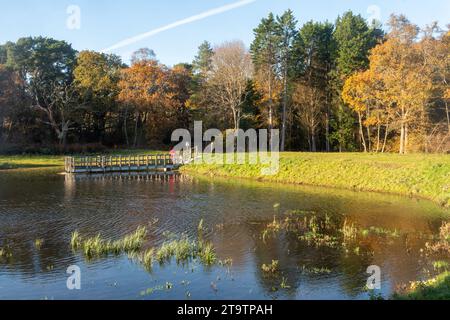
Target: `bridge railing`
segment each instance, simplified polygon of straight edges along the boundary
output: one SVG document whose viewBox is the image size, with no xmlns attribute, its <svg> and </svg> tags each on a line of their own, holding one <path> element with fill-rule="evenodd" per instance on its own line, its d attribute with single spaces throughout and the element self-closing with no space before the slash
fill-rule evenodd
<svg viewBox="0 0 450 320">
<path fill-rule="evenodd" d="M 120 155 L 108 156 L 91 156 L 69 157 L 65 157 L 65 171 L 71 173 L 79 172 L 118 171 L 129 171 L 145 169 L 160 168 L 164 169 L 167 168 L 172 167 L 176 164 L 172 158 L 172 156 L 168 154 L 158 154 L 154 155 L 132 155 L 124 156 Z"/>
</svg>

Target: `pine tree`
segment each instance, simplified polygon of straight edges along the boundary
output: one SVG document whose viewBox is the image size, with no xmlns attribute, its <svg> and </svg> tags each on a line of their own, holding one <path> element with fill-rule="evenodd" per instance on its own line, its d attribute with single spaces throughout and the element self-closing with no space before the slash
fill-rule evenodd
<svg viewBox="0 0 450 320">
<path fill-rule="evenodd" d="M 353 117 L 350 110 L 343 102 L 341 98 L 341 94 L 344 82 L 354 72 L 366 70 L 369 65 L 369 52 L 377 43 L 383 34 L 376 23 L 372 23 L 371 27 L 361 15 L 354 15 L 351 11 L 347 11 L 343 16 L 338 18 L 335 24 L 335 30 L 333 36 L 336 45 L 335 68 L 332 72 L 333 102 L 335 119 L 332 121 L 335 139 L 338 143 L 339 151 L 347 150 L 353 148 L 351 139 L 347 141 L 342 137 L 335 136 L 340 132 L 349 132 L 353 129 L 343 127 L 351 124 L 350 118 Z M 349 114 L 344 116 L 344 112 Z M 352 123 L 356 123 L 355 119 Z"/>
<path fill-rule="evenodd" d="M 256 78 L 257 82 L 261 83 L 260 87 L 264 90 L 263 94 L 264 96 L 263 100 L 268 102 L 267 103 L 268 114 L 267 119 L 269 130 L 273 128 L 274 124 L 274 104 L 276 88 L 276 80 L 277 76 L 276 72 L 277 60 L 277 47 L 278 43 L 277 26 L 273 13 L 270 13 L 267 18 L 263 18 L 257 28 L 254 29 L 254 34 L 255 38 L 250 48 L 254 65 Z"/>
<path fill-rule="evenodd" d="M 289 86 L 293 71 L 296 59 L 298 58 L 295 54 L 294 45 L 298 33 L 297 28 L 297 22 L 292 11 L 288 10 L 281 16 L 277 17 L 276 22 L 276 30 L 278 42 L 278 67 L 280 76 L 282 80 L 283 86 L 282 111 L 281 130 L 281 140 L 280 151 L 285 151 L 286 141 L 287 113 L 289 95 Z"/>
<path fill-rule="evenodd" d="M 210 43 L 208 41 L 204 41 L 199 47 L 197 56 L 194 59 L 193 63 L 194 71 L 198 74 L 203 75 L 201 76 L 206 77 L 207 73 L 211 70 L 212 60 L 214 53 Z"/>
</svg>

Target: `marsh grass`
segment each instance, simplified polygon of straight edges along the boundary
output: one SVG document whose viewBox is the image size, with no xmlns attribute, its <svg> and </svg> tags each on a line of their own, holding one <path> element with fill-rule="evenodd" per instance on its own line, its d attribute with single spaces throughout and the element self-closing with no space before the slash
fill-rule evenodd
<svg viewBox="0 0 450 320">
<path fill-rule="evenodd" d="M 354 223 L 351 223 L 346 220 L 348 219 L 345 219 L 343 226 L 341 230 L 341 231 L 343 235 L 344 242 L 352 241 L 356 240 L 358 232 L 358 230 Z"/>
<path fill-rule="evenodd" d="M 267 274 L 274 274 L 278 272 L 279 270 L 279 261 L 277 260 L 272 260 L 271 264 L 263 264 L 261 268 L 263 272 L 264 272 Z"/>
<path fill-rule="evenodd" d="M 432 242 L 427 242 L 426 245 L 426 249 L 428 254 L 437 254 L 442 253 L 440 254 L 450 255 L 450 222 L 443 222 L 443 224 L 441 225 L 439 234 L 436 240 Z"/>
<path fill-rule="evenodd" d="M 103 239 L 100 234 L 94 237 L 85 238 L 77 231 L 72 233 L 70 244 L 74 251 L 80 251 L 89 259 L 107 256 L 111 254 L 118 255 L 126 253 L 130 259 L 136 260 L 144 266 L 146 270 L 151 271 L 155 262 L 157 262 L 161 265 L 172 262 L 173 258 L 179 264 L 186 264 L 192 261 L 198 261 L 205 266 L 212 266 L 217 264 L 229 267 L 233 264 L 231 259 L 227 259 L 223 261 L 218 260 L 216 254 L 214 246 L 210 243 L 202 240 L 200 236 L 198 240 L 191 240 L 185 235 L 178 236 L 174 234 L 170 234 L 167 238 L 168 240 L 163 243 L 157 248 L 148 248 L 144 250 L 142 248 L 148 232 L 146 227 L 138 227 L 136 231 L 118 240 L 114 241 Z M 199 225 L 199 230 L 204 229 L 202 220 Z"/>
<path fill-rule="evenodd" d="M 442 272 L 443 271 L 448 271 L 449 269 L 449 263 L 447 261 L 440 260 L 432 262 L 434 270 Z"/>
<path fill-rule="evenodd" d="M 34 243 L 35 248 L 38 250 L 40 250 L 44 242 L 44 240 L 42 239 L 36 239 Z"/>
<path fill-rule="evenodd" d="M 301 269 L 302 273 L 307 274 L 312 274 L 316 275 L 325 274 L 330 274 L 332 271 L 329 269 L 325 267 L 306 267 L 304 264 Z"/>
<path fill-rule="evenodd" d="M 217 259 L 214 247 L 211 243 L 200 241 L 192 241 L 184 236 L 180 239 L 174 240 L 161 244 L 163 245 L 155 251 L 155 259 L 161 264 L 169 262 L 174 258 L 177 263 L 186 263 L 192 260 L 197 259 L 201 261 L 205 266 L 210 266 L 216 263 Z"/>
<path fill-rule="evenodd" d="M 0 258 L 7 258 L 7 259 L 12 257 L 13 255 L 9 247 L 0 247 Z"/>
<path fill-rule="evenodd" d="M 357 255 L 361 255 L 361 249 L 357 244 L 363 238 L 372 235 L 379 237 L 390 238 L 398 238 L 400 235 L 397 230 L 391 230 L 373 226 L 367 229 L 361 229 L 353 222 L 340 215 L 330 215 L 327 213 L 317 213 L 313 211 L 289 211 L 284 214 L 284 218 L 280 218 L 274 217 L 274 220 L 266 225 L 262 232 L 262 239 L 264 243 L 269 239 L 283 233 L 297 235 L 298 239 L 305 242 L 311 246 L 319 247 L 342 248 L 348 253 L 352 252 Z M 353 249 L 349 250 L 350 246 Z"/>
<path fill-rule="evenodd" d="M 106 240 L 102 238 L 100 234 L 94 237 L 84 239 L 77 230 L 72 234 L 71 241 L 72 250 L 81 250 L 87 258 L 93 258 L 113 254 L 118 255 L 122 253 L 129 253 L 138 251 L 141 247 L 147 234 L 147 228 L 143 227 L 138 227 L 134 233 L 127 235 L 123 238 L 115 241 Z"/>
<path fill-rule="evenodd" d="M 283 276 L 280 286 L 283 289 L 288 289 L 292 288 L 288 285 L 288 279 L 284 277 Z"/>
<path fill-rule="evenodd" d="M 400 237 L 400 233 L 396 230 L 392 230 L 380 227 L 379 227 L 372 226 L 367 229 L 362 229 L 360 232 L 362 236 L 366 237 L 370 235 L 371 234 L 379 236 L 387 237 L 396 238 Z"/>
</svg>

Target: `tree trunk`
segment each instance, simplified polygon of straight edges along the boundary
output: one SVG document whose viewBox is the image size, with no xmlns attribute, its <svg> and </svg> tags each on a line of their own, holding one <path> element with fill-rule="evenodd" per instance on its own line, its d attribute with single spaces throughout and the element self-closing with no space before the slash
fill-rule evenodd
<svg viewBox="0 0 450 320">
<path fill-rule="evenodd" d="M 378 153 L 380 148 L 380 139 L 381 129 L 381 125 L 378 120 L 377 127 L 377 140 L 376 153 Z"/>
<path fill-rule="evenodd" d="M 400 148 L 399 152 L 400 154 L 404 154 L 404 149 L 405 133 L 405 129 L 403 121 L 402 120 L 401 126 L 400 143 Z"/>
<path fill-rule="evenodd" d="M 331 151 L 329 138 L 330 134 L 330 107 L 328 103 L 327 105 L 326 120 L 325 127 L 326 133 L 325 131 L 326 147 L 326 152 L 330 152 Z"/>
<path fill-rule="evenodd" d="M 408 152 L 408 124 L 406 123 L 404 127 L 404 154 L 407 154 Z"/>
<path fill-rule="evenodd" d="M 450 114 L 447 100 L 445 103 L 446 113 L 448 128 L 448 133 L 450 133 Z"/>
<path fill-rule="evenodd" d="M 272 103 L 273 105 L 272 94 L 272 82 L 271 69 L 269 64 L 269 73 L 268 71 L 269 79 L 268 87 L 269 91 L 269 145 L 272 145 L 272 138 L 271 134 L 273 127 L 273 108 Z"/>
<path fill-rule="evenodd" d="M 359 125 L 361 140 L 364 150 L 364 152 L 367 152 L 367 148 L 366 144 L 363 130 L 362 121 L 361 113 L 359 111 L 358 113 Z"/>
<path fill-rule="evenodd" d="M 314 130 L 312 130 L 311 135 L 311 140 L 312 150 L 310 151 L 314 152 L 317 152 L 316 142 L 316 138 L 315 135 Z"/>
<path fill-rule="evenodd" d="M 129 139 L 127 126 L 128 120 L 127 122 L 128 114 L 128 110 L 127 108 L 125 112 L 124 123 L 124 127 L 123 125 L 124 131 L 126 142 L 127 147 L 129 147 Z"/>
<path fill-rule="evenodd" d="M 283 152 L 285 151 L 286 130 L 286 123 L 287 103 L 288 90 L 287 81 L 287 68 L 285 68 L 284 75 L 284 83 L 283 102 L 282 121 L 281 143 L 280 147 L 280 151 Z"/>
<path fill-rule="evenodd" d="M 134 140 L 133 147 L 135 148 L 137 147 L 138 137 L 138 132 L 140 117 L 140 113 L 138 112 L 136 113 L 135 114 L 135 125 L 134 136 Z"/>
<path fill-rule="evenodd" d="M 382 153 L 384 153 L 386 148 L 388 135 L 389 133 L 389 124 L 387 124 L 385 128 L 385 133 L 383 145 L 382 149 Z"/>
</svg>

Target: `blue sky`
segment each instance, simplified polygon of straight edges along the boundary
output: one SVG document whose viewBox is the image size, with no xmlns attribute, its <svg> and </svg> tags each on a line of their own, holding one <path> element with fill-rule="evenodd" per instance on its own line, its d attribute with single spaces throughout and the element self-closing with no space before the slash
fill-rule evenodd
<svg viewBox="0 0 450 320">
<path fill-rule="evenodd" d="M 100 51 L 126 39 L 218 7 L 238 2 L 239 0 L 170 0 L 163 1 L 143 0 L 16 0 L 2 2 L 0 14 L 0 43 L 16 41 L 19 37 L 40 35 L 68 41 L 78 50 L 88 49 Z M 255 0 L 247 5 L 165 31 L 113 51 L 122 56 L 126 62 L 131 52 L 142 47 L 152 48 L 161 62 L 170 65 L 180 62 L 191 62 L 200 43 L 205 39 L 215 44 L 228 40 L 241 39 L 249 46 L 253 37 L 253 30 L 262 18 L 270 12 L 278 14 L 289 8 L 295 12 L 300 24 L 309 20 L 334 21 L 337 16 L 349 9 L 368 18 L 378 14 L 384 23 L 391 13 L 404 13 L 412 21 L 422 26 L 436 20 L 443 26 L 450 22 L 450 0 L 274 0 Z M 81 11 L 81 29 L 70 30 L 67 26 L 67 8 L 71 5 L 77 5 Z"/>
</svg>

